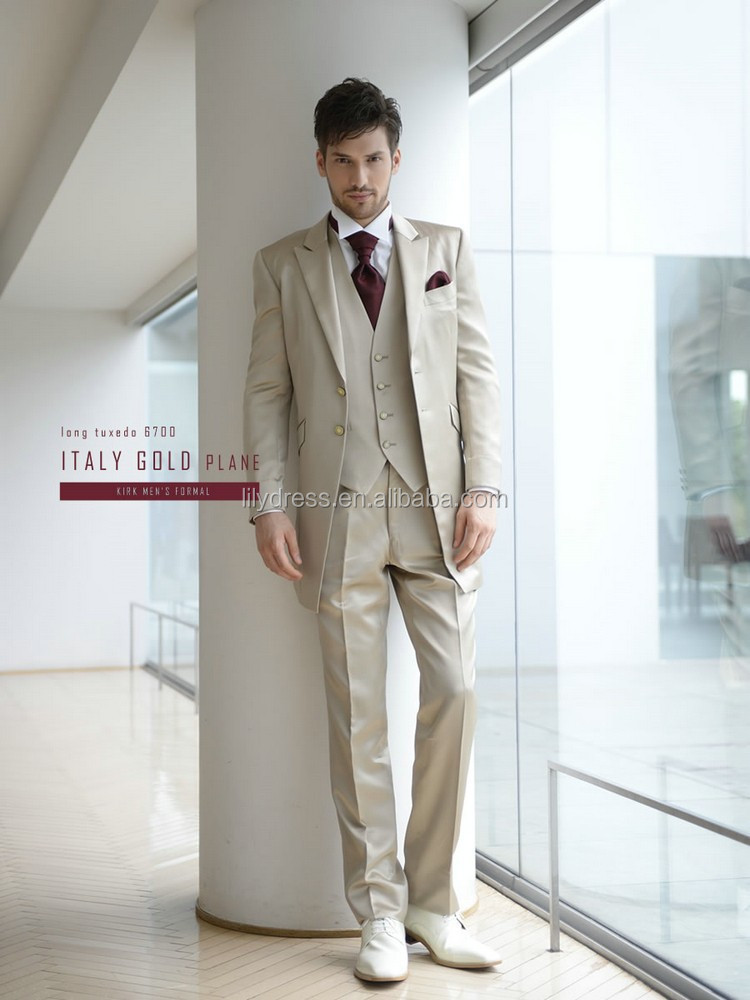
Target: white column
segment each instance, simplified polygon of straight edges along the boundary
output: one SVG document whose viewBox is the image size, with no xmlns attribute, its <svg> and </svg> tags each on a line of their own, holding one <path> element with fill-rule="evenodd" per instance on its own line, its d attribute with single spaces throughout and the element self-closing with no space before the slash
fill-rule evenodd
<svg viewBox="0 0 750 1000">
<path fill-rule="evenodd" d="M 252 320 L 251 262 L 256 249 L 294 230 L 314 224 L 329 207 L 328 190 L 314 167 L 313 109 L 323 92 L 347 76 L 367 77 L 400 102 L 404 121 L 402 169 L 392 185 L 392 204 L 403 215 L 465 225 L 468 205 L 467 122 L 467 31 L 464 11 L 447 0 L 210 0 L 197 11 L 198 247 L 200 407 L 200 453 L 242 454 L 241 407 Z M 321 932 L 350 930 L 357 926 L 344 900 L 340 843 L 328 781 L 327 728 L 315 616 L 297 604 L 291 585 L 268 574 L 257 555 L 252 529 L 240 504 L 201 503 L 200 874 L 198 912 L 248 927 Z M 413 657 L 396 609 L 389 625 L 391 733 L 402 834 L 408 804 L 417 683 Z M 460 851 L 461 905 L 473 904 L 473 795 Z"/>
</svg>

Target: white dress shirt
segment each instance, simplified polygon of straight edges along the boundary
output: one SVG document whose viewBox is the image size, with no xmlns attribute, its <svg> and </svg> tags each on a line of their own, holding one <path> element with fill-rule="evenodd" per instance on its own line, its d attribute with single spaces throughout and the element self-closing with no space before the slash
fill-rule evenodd
<svg viewBox="0 0 750 1000">
<path fill-rule="evenodd" d="M 390 227 L 392 214 L 390 202 L 376 218 L 364 228 L 335 205 L 331 207 L 331 213 L 337 221 L 339 242 L 350 272 L 354 270 L 359 261 L 357 253 L 348 241 L 347 237 L 362 230 L 376 237 L 378 242 L 373 251 L 370 262 L 386 281 L 393 244 L 393 231 Z"/>
</svg>

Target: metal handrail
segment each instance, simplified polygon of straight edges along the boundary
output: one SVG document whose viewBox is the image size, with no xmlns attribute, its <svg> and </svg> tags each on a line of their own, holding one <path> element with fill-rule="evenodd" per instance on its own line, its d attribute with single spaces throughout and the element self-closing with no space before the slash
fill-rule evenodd
<svg viewBox="0 0 750 1000">
<path fill-rule="evenodd" d="M 198 677 L 199 625 L 156 608 L 134 601 L 130 601 L 130 668 L 133 669 L 135 665 L 135 654 L 134 611 L 139 609 L 158 616 L 158 653 L 156 666 L 159 688 L 162 687 L 164 674 L 163 665 L 163 621 L 168 620 L 193 630 L 194 638 L 195 687 L 194 691 L 195 709 L 196 713 L 198 709 L 199 686 Z M 182 690 L 182 684 L 187 682 L 182 682 L 179 686 Z"/>
<path fill-rule="evenodd" d="M 198 614 L 199 608 L 197 603 L 189 601 L 178 601 L 174 603 L 175 607 L 183 609 L 189 611 L 187 612 Z"/>
<path fill-rule="evenodd" d="M 194 622 L 190 622 L 156 608 L 137 602 L 131 600 L 130 604 L 131 612 L 135 607 L 157 615 L 163 618 L 174 621 L 178 623 L 197 630 L 199 626 Z"/>
<path fill-rule="evenodd" d="M 750 847 L 750 834 L 642 793 L 583 771 L 552 761 L 548 761 L 549 842 L 550 904 L 549 909 L 550 931 L 550 952 L 560 952 L 559 844 L 558 783 L 558 773 L 564 774 L 654 809 L 663 814 L 677 818 Z"/>
</svg>

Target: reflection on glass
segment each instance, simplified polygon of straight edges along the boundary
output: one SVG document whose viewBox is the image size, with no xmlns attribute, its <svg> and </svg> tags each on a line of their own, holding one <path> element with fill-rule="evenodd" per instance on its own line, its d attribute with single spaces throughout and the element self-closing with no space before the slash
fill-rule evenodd
<svg viewBox="0 0 750 1000">
<path fill-rule="evenodd" d="M 720 670 L 724 681 L 731 685 L 750 684 L 750 620 L 750 525 L 748 459 L 750 428 L 748 421 L 748 374 L 750 370 L 750 261 L 742 258 L 704 258 L 683 263 L 681 279 L 671 293 L 669 360 L 669 384 L 680 455 L 682 483 L 686 501 L 683 566 L 693 597 L 689 608 L 695 617 L 703 612 L 721 625 Z M 712 606 L 704 609 L 706 595 Z"/>
</svg>

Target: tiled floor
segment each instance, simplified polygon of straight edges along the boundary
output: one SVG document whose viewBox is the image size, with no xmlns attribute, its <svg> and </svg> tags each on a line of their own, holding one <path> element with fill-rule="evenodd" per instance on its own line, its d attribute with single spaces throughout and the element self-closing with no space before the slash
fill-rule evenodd
<svg viewBox="0 0 750 1000">
<path fill-rule="evenodd" d="M 547 923 L 479 883 L 480 908 L 468 921 L 480 937 L 496 945 L 505 958 L 499 970 L 473 974 L 434 966 L 420 946 L 413 946 L 409 980 L 393 987 L 365 987 L 350 972 L 358 943 L 351 939 L 296 940 L 248 935 L 200 922 L 193 913 L 197 891 L 197 720 L 192 703 L 141 672 L 93 670 L 0 675 L 0 995 L 5 1000 L 146 1000 L 188 998 L 319 1000 L 383 995 L 414 1000 L 433 998 L 519 1000 L 638 1000 L 659 995 L 566 936 L 560 954 L 549 953 Z"/>
</svg>

